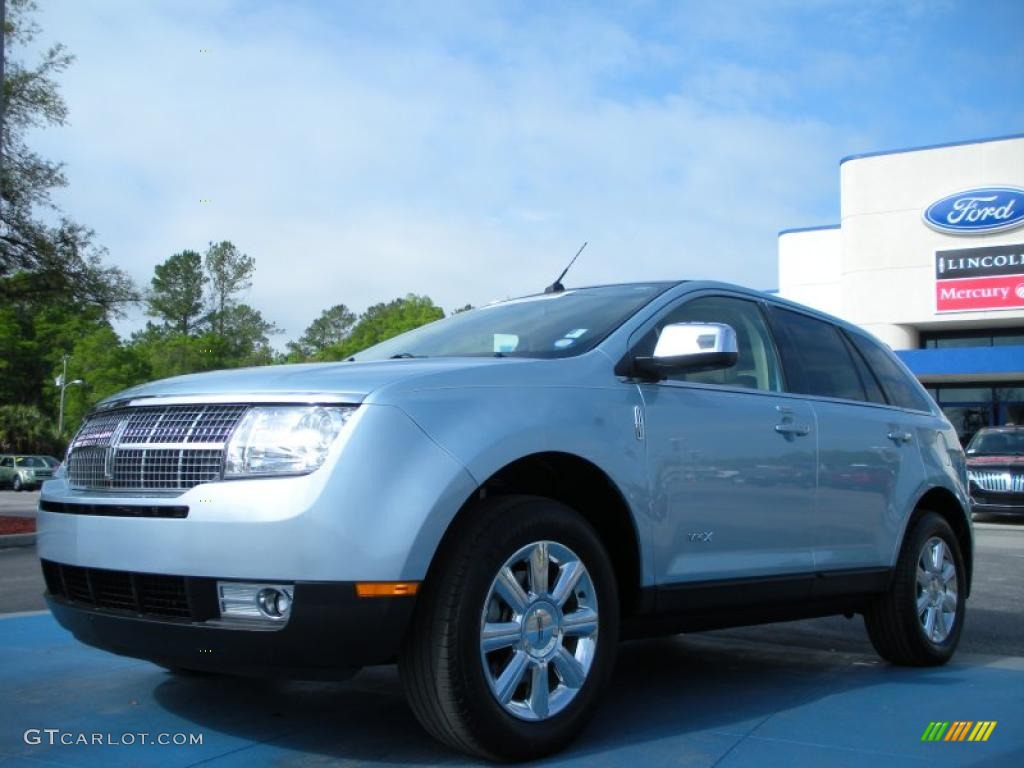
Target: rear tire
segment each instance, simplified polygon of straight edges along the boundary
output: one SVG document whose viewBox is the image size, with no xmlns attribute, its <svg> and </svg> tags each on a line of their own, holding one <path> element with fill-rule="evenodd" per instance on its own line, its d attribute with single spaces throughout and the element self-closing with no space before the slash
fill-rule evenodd
<svg viewBox="0 0 1024 768">
<path fill-rule="evenodd" d="M 12 489 L 16 492 L 20 492 L 24 490 L 24 487 L 21 478 L 16 475 L 12 482 Z"/>
<path fill-rule="evenodd" d="M 491 760 L 529 760 L 560 750 L 578 735 L 592 716 L 613 669 L 619 630 L 618 600 L 615 575 L 606 552 L 594 529 L 574 510 L 554 500 L 525 496 L 498 496 L 473 504 L 438 552 L 420 594 L 412 624 L 398 661 L 406 698 L 421 725 L 438 740 L 458 750 Z"/>
<path fill-rule="evenodd" d="M 876 599 L 865 613 L 865 623 L 872 645 L 881 657 L 894 664 L 909 666 L 932 666 L 945 664 L 955 651 L 963 628 L 966 612 L 966 573 L 959 543 L 947 521 L 935 512 L 927 512 L 916 521 L 906 538 L 898 559 L 891 589 Z"/>
</svg>

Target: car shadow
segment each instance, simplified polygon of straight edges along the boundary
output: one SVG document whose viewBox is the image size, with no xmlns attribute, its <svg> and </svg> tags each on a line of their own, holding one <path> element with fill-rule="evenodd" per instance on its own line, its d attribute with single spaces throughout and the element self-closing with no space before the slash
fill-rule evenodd
<svg viewBox="0 0 1024 768">
<path fill-rule="evenodd" d="M 940 686 L 945 675 L 890 667 L 858 655 L 822 652 L 696 636 L 624 643 L 609 692 L 589 728 L 559 759 L 571 759 L 673 737 L 703 734 L 720 745 L 735 742 L 773 714 L 856 688 L 904 680 Z M 339 759 L 392 763 L 469 765 L 472 761 L 434 742 L 417 723 L 403 698 L 395 666 L 366 669 L 347 683 L 304 683 L 251 680 L 241 678 L 169 676 L 153 692 L 158 705 L 198 726 L 281 749 Z"/>
</svg>

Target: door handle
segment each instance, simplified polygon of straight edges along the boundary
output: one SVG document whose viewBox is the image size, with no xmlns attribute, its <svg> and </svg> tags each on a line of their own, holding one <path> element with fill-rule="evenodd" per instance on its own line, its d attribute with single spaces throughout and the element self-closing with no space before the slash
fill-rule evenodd
<svg viewBox="0 0 1024 768">
<path fill-rule="evenodd" d="M 913 436 L 910 432 L 903 430 L 893 430 L 888 433 L 887 437 L 898 445 L 910 442 Z"/>
<path fill-rule="evenodd" d="M 787 423 L 776 424 L 774 428 L 777 433 L 785 435 L 805 436 L 810 433 L 810 426 L 791 423 Z"/>
</svg>

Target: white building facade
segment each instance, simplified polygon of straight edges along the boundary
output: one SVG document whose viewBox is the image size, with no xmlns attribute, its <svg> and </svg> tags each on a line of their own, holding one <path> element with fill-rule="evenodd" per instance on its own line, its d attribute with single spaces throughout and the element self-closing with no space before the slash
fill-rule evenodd
<svg viewBox="0 0 1024 768">
<path fill-rule="evenodd" d="M 981 426 L 1024 422 L 1024 135 L 853 156 L 840 161 L 840 223 L 830 226 L 785 230 L 779 234 L 779 294 L 858 324 L 890 345 L 926 386 L 966 440 Z"/>
</svg>

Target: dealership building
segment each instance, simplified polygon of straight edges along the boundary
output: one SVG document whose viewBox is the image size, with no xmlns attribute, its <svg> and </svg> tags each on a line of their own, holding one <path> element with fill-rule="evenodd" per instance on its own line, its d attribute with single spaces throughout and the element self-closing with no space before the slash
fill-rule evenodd
<svg viewBox="0 0 1024 768">
<path fill-rule="evenodd" d="M 778 236 L 779 294 L 858 324 L 890 345 L 928 389 L 965 440 L 983 425 L 1024 424 L 1024 134 L 1013 136 L 850 156 L 840 162 L 840 223 L 826 226 L 783 230 Z"/>
</svg>

